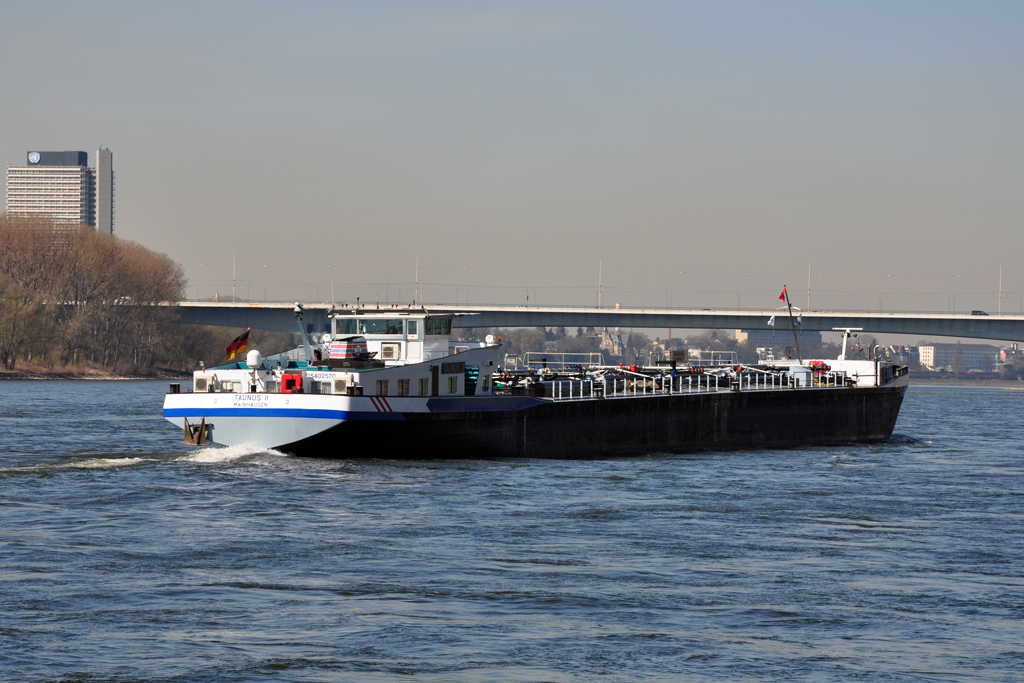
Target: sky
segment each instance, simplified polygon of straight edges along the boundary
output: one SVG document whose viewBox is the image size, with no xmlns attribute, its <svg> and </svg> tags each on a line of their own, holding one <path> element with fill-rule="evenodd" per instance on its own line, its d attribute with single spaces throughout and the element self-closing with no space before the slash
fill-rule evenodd
<svg viewBox="0 0 1024 683">
<path fill-rule="evenodd" d="M 1024 310 L 1024 3 L 912 2 L 500 3 L 6 2 L 0 16 L 0 161 L 23 166 L 27 150 L 81 150 L 112 149 L 116 178 L 115 234 L 171 256 L 186 269 L 190 299 L 230 295 L 233 260 L 237 296 L 257 299 L 335 301 L 411 301 L 417 288 L 424 303 L 596 305 L 599 281 L 605 306 L 773 308 L 784 284 L 797 305 L 815 310 Z"/>
</svg>

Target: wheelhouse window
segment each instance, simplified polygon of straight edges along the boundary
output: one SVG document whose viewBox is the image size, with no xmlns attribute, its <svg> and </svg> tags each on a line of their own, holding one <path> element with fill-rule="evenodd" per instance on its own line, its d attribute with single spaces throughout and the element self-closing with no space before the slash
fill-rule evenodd
<svg viewBox="0 0 1024 683">
<path fill-rule="evenodd" d="M 357 320 L 354 318 L 347 318 L 337 319 L 336 317 L 335 322 L 336 330 L 335 335 L 353 335 L 358 334 L 357 329 Z"/>
<path fill-rule="evenodd" d="M 401 335 L 404 333 L 403 324 L 403 319 L 392 319 L 375 318 L 371 319 L 359 319 L 358 332 L 361 334 L 374 334 Z"/>
<path fill-rule="evenodd" d="M 429 318 L 425 320 L 425 335 L 438 335 L 449 336 L 451 332 L 452 320 L 451 318 Z"/>
</svg>

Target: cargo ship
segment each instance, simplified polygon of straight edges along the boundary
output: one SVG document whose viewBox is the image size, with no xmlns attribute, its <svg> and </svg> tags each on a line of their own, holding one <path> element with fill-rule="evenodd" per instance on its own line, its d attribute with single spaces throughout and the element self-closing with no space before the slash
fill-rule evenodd
<svg viewBox="0 0 1024 683">
<path fill-rule="evenodd" d="M 508 366 L 500 338 L 471 343 L 452 339 L 452 313 L 439 314 L 423 309 L 366 310 L 355 308 L 331 311 L 331 331 L 311 346 L 301 325 L 301 306 L 295 304 L 304 359 L 263 357 L 257 349 L 247 350 L 245 359 L 195 371 L 191 387 L 172 384 L 163 404 L 163 416 L 182 430 L 187 444 L 250 445 L 299 456 L 352 459 L 595 458 L 667 452 L 769 448 L 884 441 L 891 436 L 908 384 L 908 369 L 878 358 L 847 359 L 847 330 L 840 358 L 831 360 L 763 359 L 755 364 L 694 364 L 672 360 L 648 366 L 553 362 L 540 353 L 524 366 Z"/>
</svg>

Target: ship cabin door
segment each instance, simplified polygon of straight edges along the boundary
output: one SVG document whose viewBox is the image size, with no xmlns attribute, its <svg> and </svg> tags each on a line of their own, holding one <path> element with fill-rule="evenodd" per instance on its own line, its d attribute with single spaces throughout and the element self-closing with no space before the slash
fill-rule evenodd
<svg viewBox="0 0 1024 683">
<path fill-rule="evenodd" d="M 435 365 L 430 367 L 431 375 L 431 396 L 439 396 L 439 367 Z"/>
<path fill-rule="evenodd" d="M 420 331 L 421 321 L 418 319 L 406 319 L 406 357 L 409 361 L 418 362 L 422 360 L 423 352 L 423 343 L 421 340 Z"/>
</svg>

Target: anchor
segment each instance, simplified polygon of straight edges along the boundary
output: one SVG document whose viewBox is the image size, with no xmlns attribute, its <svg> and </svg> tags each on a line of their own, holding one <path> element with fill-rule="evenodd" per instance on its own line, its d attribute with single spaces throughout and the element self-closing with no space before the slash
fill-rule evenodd
<svg viewBox="0 0 1024 683">
<path fill-rule="evenodd" d="M 201 446 L 210 445 L 206 438 L 207 428 L 205 422 L 205 417 L 202 418 L 200 424 L 193 430 L 186 416 L 184 419 L 184 427 L 185 437 L 183 443 L 193 446 Z"/>
</svg>

